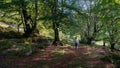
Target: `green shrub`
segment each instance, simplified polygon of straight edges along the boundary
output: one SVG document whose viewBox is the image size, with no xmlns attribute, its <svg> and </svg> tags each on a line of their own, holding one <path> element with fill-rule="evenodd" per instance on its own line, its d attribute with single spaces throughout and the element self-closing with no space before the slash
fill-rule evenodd
<svg viewBox="0 0 120 68">
<path fill-rule="evenodd" d="M 25 56 L 25 52 L 26 53 L 32 50 L 32 49 L 31 45 L 20 44 L 16 44 L 16 45 L 18 49 L 17 51 L 13 50 L 8 52 L 8 56 L 13 56 L 11 57 L 15 56 L 18 57 Z"/>
<path fill-rule="evenodd" d="M 31 45 L 24 45 L 26 44 L 19 46 L 17 47 L 21 50 L 19 50 L 17 56 L 24 56 L 25 54 L 26 53 L 32 50 L 32 49 Z"/>
<path fill-rule="evenodd" d="M 32 42 L 32 38 L 22 38 L 16 41 L 17 43 L 21 43 L 30 44 Z"/>
<path fill-rule="evenodd" d="M 120 60 L 120 54 L 112 54 L 112 59 L 115 61 Z"/>
<path fill-rule="evenodd" d="M 11 42 L 8 40 L 3 40 L 1 41 L 0 42 L 0 51 L 6 49 L 10 48 L 12 46 L 13 42 Z"/>
<path fill-rule="evenodd" d="M 114 53 L 112 53 L 109 55 L 104 57 L 103 60 L 116 64 L 120 63 L 120 54 L 116 53 L 118 54 Z"/>
<path fill-rule="evenodd" d="M 35 48 L 44 49 L 45 47 L 45 45 L 43 44 L 39 44 L 35 45 L 37 47 Z"/>
<path fill-rule="evenodd" d="M 69 64 L 69 68 L 82 68 L 80 65 L 80 61 L 76 60 L 75 60 L 70 63 Z"/>
<path fill-rule="evenodd" d="M 106 61 L 111 62 L 112 57 L 110 56 L 112 55 L 107 55 L 109 56 L 105 56 L 104 58 L 101 58 Z"/>
<path fill-rule="evenodd" d="M 120 68 L 120 61 L 119 59 L 116 63 L 116 68 Z"/>
</svg>

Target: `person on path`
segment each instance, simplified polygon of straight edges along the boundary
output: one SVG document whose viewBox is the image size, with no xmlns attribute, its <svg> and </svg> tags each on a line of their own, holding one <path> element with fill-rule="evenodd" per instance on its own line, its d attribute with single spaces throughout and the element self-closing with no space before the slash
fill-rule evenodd
<svg viewBox="0 0 120 68">
<path fill-rule="evenodd" d="M 75 48 L 77 51 L 79 43 L 79 39 L 76 37 L 75 36 L 75 41 L 73 42 L 75 42 L 74 46 L 75 44 Z"/>
</svg>

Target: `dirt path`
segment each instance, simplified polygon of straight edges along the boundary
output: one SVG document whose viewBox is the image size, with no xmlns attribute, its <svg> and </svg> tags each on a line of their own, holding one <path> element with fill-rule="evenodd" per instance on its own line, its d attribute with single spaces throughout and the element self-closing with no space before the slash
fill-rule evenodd
<svg viewBox="0 0 120 68">
<path fill-rule="evenodd" d="M 112 68 L 112 64 L 111 64 L 107 62 L 102 61 L 101 58 L 103 58 L 108 53 L 105 49 L 100 47 L 100 48 L 85 46 L 79 46 L 78 50 L 75 50 L 73 46 L 49 46 L 45 49 L 39 50 L 38 52 L 31 56 L 21 57 L 22 58 L 3 59 L 0 58 L 0 62 L 1 66 L 0 68 L 5 68 L 3 67 L 12 68 Z"/>
</svg>

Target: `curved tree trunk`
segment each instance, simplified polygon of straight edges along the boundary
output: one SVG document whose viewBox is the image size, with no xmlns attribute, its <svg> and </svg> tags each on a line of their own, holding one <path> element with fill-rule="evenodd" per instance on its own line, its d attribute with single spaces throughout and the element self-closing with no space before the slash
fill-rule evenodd
<svg viewBox="0 0 120 68">
<path fill-rule="evenodd" d="M 22 11 L 24 20 L 24 30 L 25 34 L 24 32 L 24 37 L 29 37 L 32 32 L 32 25 L 29 21 L 30 20 L 31 20 L 32 23 L 33 23 L 32 19 L 30 19 L 30 18 L 32 17 L 28 15 L 27 11 L 23 9 Z"/>
<path fill-rule="evenodd" d="M 25 6 L 24 5 L 23 3 L 22 6 L 23 7 L 22 10 L 22 14 L 24 22 L 23 21 L 24 27 L 24 35 L 22 36 L 27 37 L 31 36 L 31 33 L 32 35 L 37 26 L 37 22 L 38 12 L 38 5 L 37 1 L 39 0 L 35 0 L 35 13 L 34 22 L 33 20 L 31 16 L 32 15 L 29 15 Z"/>
</svg>

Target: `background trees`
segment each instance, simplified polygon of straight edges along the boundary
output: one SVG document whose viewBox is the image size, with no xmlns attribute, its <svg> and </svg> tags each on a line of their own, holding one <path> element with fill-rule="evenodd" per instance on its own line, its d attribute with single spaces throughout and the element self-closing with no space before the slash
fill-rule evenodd
<svg viewBox="0 0 120 68">
<path fill-rule="evenodd" d="M 38 11 L 37 9 L 38 9 L 37 5 L 38 7 L 37 0 L 34 1 L 30 0 L 31 1 L 23 0 L 5 0 L 1 2 L 2 4 L 0 5 L 4 7 L 0 7 L 2 8 L 0 9 L 5 11 L 4 16 L 1 17 L 4 17 L 9 16 L 7 17 L 11 19 L 12 17 L 12 21 L 13 20 L 17 22 L 11 22 L 14 23 L 18 24 L 18 29 L 20 25 L 22 25 L 24 29 L 24 36 L 27 37 L 31 35 L 29 34 L 33 34 L 32 33 L 36 28 L 37 23 L 36 25 L 37 21 L 36 23 L 37 19 Z M 7 14 L 11 14 L 11 16 L 9 15 Z M 5 19 L 4 21 L 6 21 Z"/>
<path fill-rule="evenodd" d="M 91 41 L 99 41 L 101 40 L 106 43 L 111 45 L 111 48 L 114 49 L 114 46 L 119 43 L 120 37 L 119 39 L 120 33 L 119 35 L 120 29 L 120 11 L 120 4 L 119 0 L 97 0 L 99 1 L 93 0 L 51 0 L 9 0 L 1 0 L 0 3 L 0 11 L 1 15 L 0 16 L 0 20 L 1 22 L 9 24 L 10 23 L 16 26 L 15 30 L 16 29 L 20 27 L 22 27 L 24 34 L 22 34 L 26 37 L 27 37 L 31 36 L 38 28 L 38 33 L 43 34 L 47 33 L 47 37 L 48 36 L 54 39 L 53 44 L 58 44 L 61 39 L 69 38 L 70 39 L 77 35 L 78 36 L 79 34 L 81 41 L 81 42 L 89 44 L 91 44 Z"/>
</svg>

